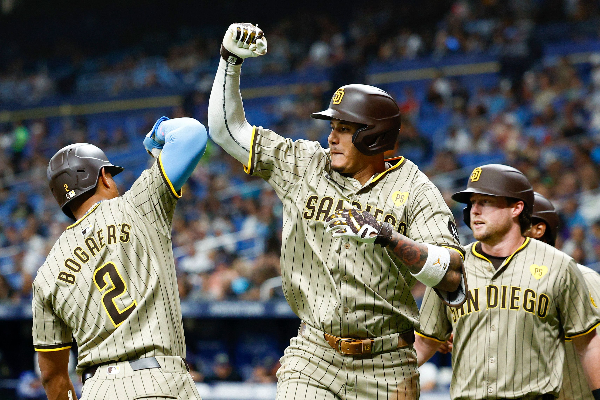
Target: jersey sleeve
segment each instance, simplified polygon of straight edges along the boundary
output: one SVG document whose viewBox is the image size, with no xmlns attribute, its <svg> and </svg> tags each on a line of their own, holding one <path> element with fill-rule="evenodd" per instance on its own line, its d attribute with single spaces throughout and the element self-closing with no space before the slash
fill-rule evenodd
<svg viewBox="0 0 600 400">
<path fill-rule="evenodd" d="M 33 318 L 33 324 L 32 331 L 34 350 L 43 352 L 56 351 L 71 348 L 73 344 L 72 331 L 56 314 L 52 308 L 52 299 L 44 295 L 42 289 L 34 283 L 33 288 L 32 310 Z"/>
<path fill-rule="evenodd" d="M 420 311 L 420 325 L 416 332 L 421 336 L 441 342 L 446 342 L 452 331 L 452 326 L 447 316 L 446 306 L 431 287 L 427 287 L 425 292 Z"/>
<path fill-rule="evenodd" d="M 131 204 L 158 230 L 167 236 L 171 236 L 171 226 L 175 208 L 177 201 L 181 196 L 181 191 L 176 191 L 173 186 L 163 167 L 161 158 L 160 156 L 153 165 L 142 173 L 132 186 L 123 196 Z"/>
<path fill-rule="evenodd" d="M 419 171 L 416 178 L 417 189 L 412 197 L 412 201 L 408 206 L 408 219 L 406 236 L 415 241 L 450 248 L 459 252 L 464 259 L 465 252 L 460 244 L 457 230 L 453 215 L 443 198 L 438 188 Z"/>
<path fill-rule="evenodd" d="M 600 274 L 589 268 L 585 267 L 585 271 L 582 271 L 586 284 L 589 290 L 589 298 L 592 305 L 597 313 L 600 313 Z"/>
<path fill-rule="evenodd" d="M 565 337 L 568 340 L 587 334 L 600 325 L 600 314 L 597 307 L 598 305 L 590 294 L 590 290 L 586 284 L 583 276 L 575 261 L 571 260 L 562 278 L 558 282 L 557 290 L 559 294 L 557 298 L 561 321 L 564 321 L 563 326 Z"/>
<path fill-rule="evenodd" d="M 325 153 L 318 142 L 299 140 L 295 141 L 281 136 L 272 131 L 258 127 L 253 127 L 251 146 L 248 163 L 245 170 L 248 174 L 261 177 L 269 183 L 280 197 L 297 181 L 304 175 L 309 164 L 319 155 L 324 157 Z"/>
</svg>

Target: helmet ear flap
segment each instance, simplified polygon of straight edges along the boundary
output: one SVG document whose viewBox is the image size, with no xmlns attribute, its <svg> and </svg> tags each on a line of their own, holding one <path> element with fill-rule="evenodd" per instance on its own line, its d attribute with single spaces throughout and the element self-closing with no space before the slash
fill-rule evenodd
<svg viewBox="0 0 600 400">
<path fill-rule="evenodd" d="M 464 208 L 463 209 L 463 220 L 467 226 L 468 227 L 470 228 L 470 216 L 471 204 L 469 204 Z"/>
<path fill-rule="evenodd" d="M 360 152 L 364 154 L 371 155 L 371 152 L 369 148 L 377 139 L 377 137 L 374 137 L 372 142 L 369 140 L 365 140 L 364 135 L 363 137 L 363 132 L 370 129 L 368 125 L 364 125 L 356 130 L 352 137 L 352 141 L 354 145 Z"/>
</svg>

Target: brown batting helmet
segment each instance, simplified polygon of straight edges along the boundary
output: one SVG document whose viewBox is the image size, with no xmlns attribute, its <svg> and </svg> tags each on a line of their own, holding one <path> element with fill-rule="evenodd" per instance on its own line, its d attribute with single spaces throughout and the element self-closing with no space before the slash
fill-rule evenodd
<svg viewBox="0 0 600 400">
<path fill-rule="evenodd" d="M 86 192 L 95 188 L 97 184 L 98 179 L 101 169 L 104 168 L 114 176 L 123 171 L 123 168 L 112 164 L 101 149 L 91 144 L 85 143 L 77 143 L 65 147 L 58 151 L 50 160 L 47 170 L 47 176 L 49 180 L 49 186 L 56 200 L 64 213 L 69 217 L 74 220 L 76 219 L 68 206 L 69 202 Z"/>
<path fill-rule="evenodd" d="M 464 219 L 467 226 L 470 226 L 470 197 L 474 193 L 511 198 L 523 201 L 525 205 L 524 214 L 530 216 L 533 210 L 534 198 L 534 193 L 532 185 L 522 172 L 512 167 L 500 164 L 488 164 L 474 169 L 470 176 L 466 189 L 453 194 L 452 199 L 458 202 L 468 204 L 464 211 Z"/>
<path fill-rule="evenodd" d="M 545 223 L 546 227 L 546 231 L 544 235 L 541 239 L 554 247 L 558 233 L 559 219 L 558 213 L 551 202 L 539 193 L 534 192 L 534 202 L 532 216 L 533 219 L 538 219 Z M 538 223 L 535 220 L 534 223 Z"/>
<path fill-rule="evenodd" d="M 352 139 L 354 145 L 360 152 L 366 155 L 374 155 L 394 148 L 401 124 L 400 111 L 396 102 L 387 92 L 372 86 L 360 84 L 351 84 L 339 88 L 333 95 L 328 109 L 311 115 L 313 118 L 326 120 L 337 119 L 364 125 L 355 132 Z"/>
</svg>

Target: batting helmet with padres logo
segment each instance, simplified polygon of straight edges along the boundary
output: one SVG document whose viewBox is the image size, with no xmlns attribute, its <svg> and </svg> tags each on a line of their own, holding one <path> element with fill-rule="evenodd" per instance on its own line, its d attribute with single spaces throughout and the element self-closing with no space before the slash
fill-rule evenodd
<svg viewBox="0 0 600 400">
<path fill-rule="evenodd" d="M 532 216 L 532 221 L 535 225 L 540 221 L 544 222 L 546 226 L 546 230 L 541 240 L 553 246 L 555 245 L 558 232 L 559 222 L 559 217 L 557 212 L 552 203 L 542 195 L 540 193 L 534 192 L 534 202 Z"/>
<path fill-rule="evenodd" d="M 366 155 L 372 155 L 393 149 L 397 140 L 401 124 L 400 111 L 396 102 L 387 92 L 372 86 L 360 84 L 351 84 L 339 88 L 333 95 L 328 109 L 311 115 L 315 119 L 331 120 L 335 119 L 364 125 L 357 129 L 352 138 L 353 143 L 360 152 Z"/>
<path fill-rule="evenodd" d="M 64 213 L 73 220 L 76 220 L 68 205 L 72 200 L 93 189 L 96 187 L 101 168 L 105 168 L 114 176 L 123 171 L 123 168 L 112 164 L 102 150 L 94 145 L 86 143 L 77 143 L 65 147 L 60 150 L 50 159 L 47 171 L 47 176 L 49 180 L 49 185 L 53 195 Z"/>
<path fill-rule="evenodd" d="M 452 199 L 458 202 L 468 204 L 464 211 L 464 221 L 470 228 L 470 210 L 471 206 L 470 201 L 471 195 L 475 193 L 495 196 L 499 196 L 523 201 L 525 206 L 523 211 L 519 217 L 521 226 L 521 231 L 524 232 L 531 226 L 531 215 L 533 211 L 534 199 L 534 193 L 532 185 L 522 172 L 510 166 L 499 164 L 490 164 L 475 168 L 470 176 L 466 189 L 453 194 Z"/>
</svg>

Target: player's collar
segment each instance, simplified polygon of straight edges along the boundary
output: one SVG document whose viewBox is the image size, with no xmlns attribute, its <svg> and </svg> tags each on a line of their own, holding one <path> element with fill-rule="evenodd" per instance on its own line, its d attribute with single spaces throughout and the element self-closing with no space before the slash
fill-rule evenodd
<svg viewBox="0 0 600 400">
<path fill-rule="evenodd" d="M 88 211 L 78 220 L 73 224 L 67 227 L 66 229 L 70 229 L 78 225 L 79 224 L 90 214 L 98 207 L 102 200 L 100 200 L 92 205 Z"/>
<path fill-rule="evenodd" d="M 504 269 L 509 262 L 513 259 L 515 255 L 525 248 L 530 242 L 530 238 L 528 236 L 521 246 L 520 246 L 509 256 L 505 259 L 501 266 L 497 269 L 496 273 L 497 273 Z M 482 259 L 492 264 L 490 260 L 482 254 L 477 251 L 476 247 L 481 242 L 477 241 L 471 246 L 471 250 L 472 254 L 478 258 Z"/>
<path fill-rule="evenodd" d="M 403 156 L 399 156 L 401 157 L 397 157 L 389 159 L 384 160 L 386 164 L 386 170 L 375 176 L 374 177 L 369 183 L 371 183 L 375 182 L 383 177 L 389 172 L 394 169 L 398 168 L 404 163 L 405 159 Z"/>
</svg>

